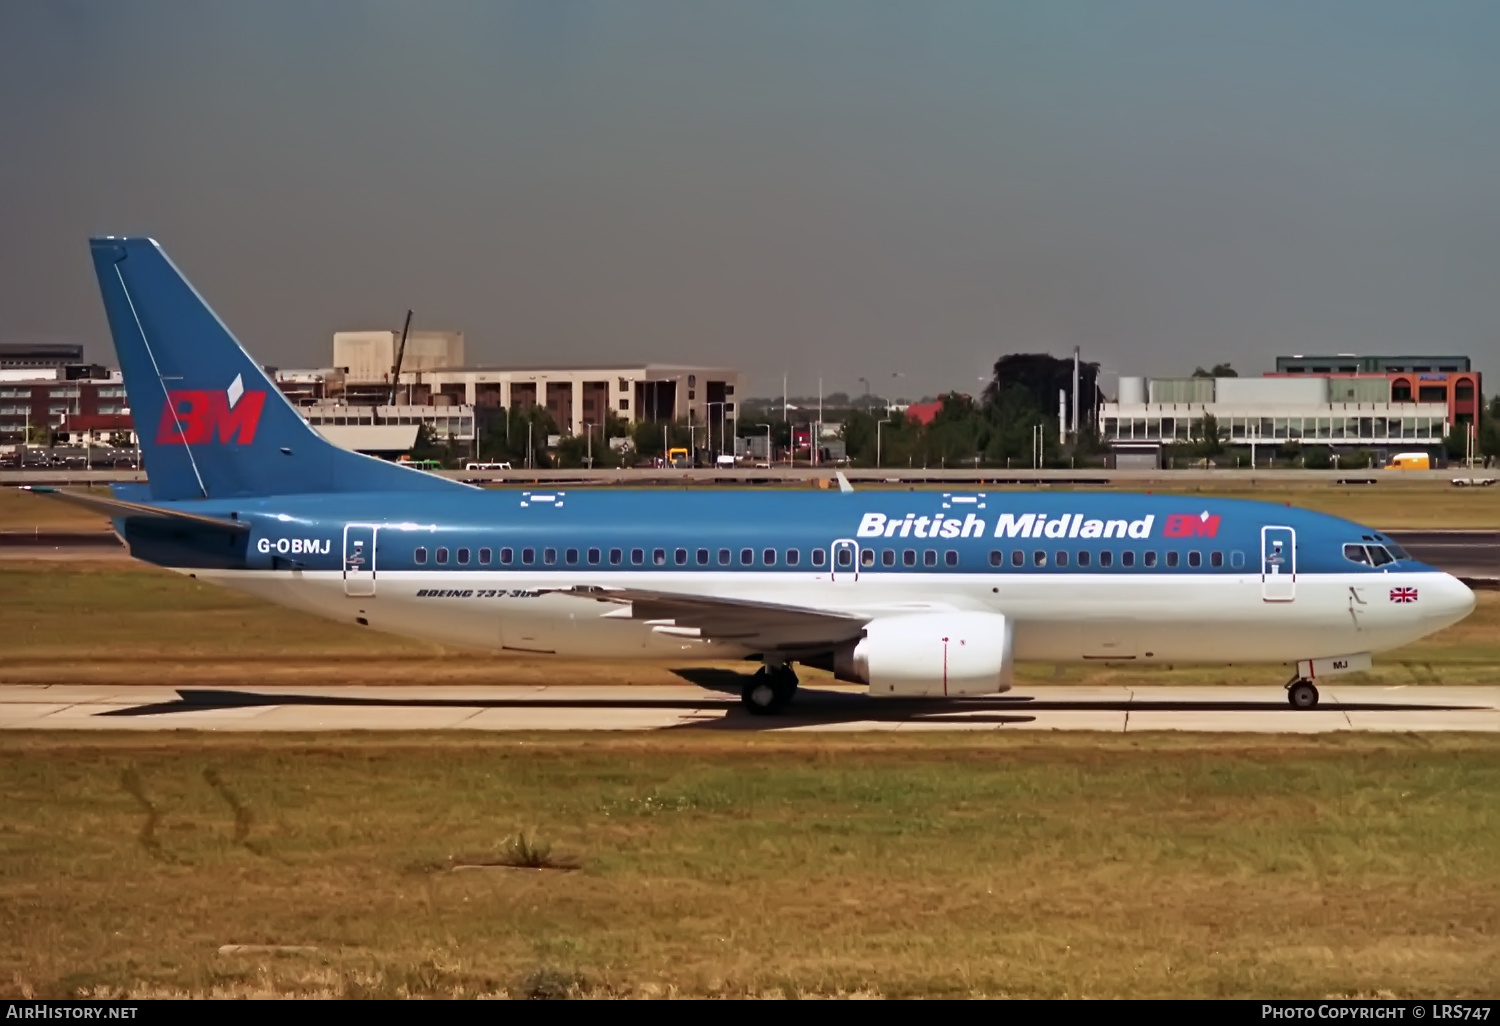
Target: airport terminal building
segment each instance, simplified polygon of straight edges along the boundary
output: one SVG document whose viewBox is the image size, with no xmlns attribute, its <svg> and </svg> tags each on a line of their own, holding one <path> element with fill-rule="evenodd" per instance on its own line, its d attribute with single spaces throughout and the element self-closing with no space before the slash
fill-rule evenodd
<svg viewBox="0 0 1500 1026">
<path fill-rule="evenodd" d="M 1480 378 L 1466 357 L 1287 357 L 1277 358 L 1277 372 L 1258 378 L 1222 377 L 1161 378 L 1121 377 L 1116 401 L 1104 404 L 1100 412 L 1103 438 L 1130 465 L 1156 464 L 1164 446 L 1201 438 L 1206 417 L 1213 417 L 1228 445 L 1279 446 L 1289 442 L 1330 447 L 1334 451 L 1371 450 L 1383 458 L 1399 451 L 1424 451 L 1437 456 L 1453 426 L 1477 424 L 1481 401 Z"/>
<path fill-rule="evenodd" d="M 740 372 L 730 368 L 650 363 L 627 363 L 591 366 L 476 367 L 466 365 L 464 334 L 446 331 L 411 332 L 401 353 L 399 331 L 348 331 L 334 334 L 332 367 L 309 370 L 274 369 L 273 378 L 312 425 L 338 444 L 367 451 L 388 451 L 423 423 L 439 437 L 472 443 L 488 418 L 504 408 L 544 406 L 564 434 L 580 435 L 602 426 L 610 416 L 626 422 L 684 421 L 711 425 L 733 437 Z"/>
</svg>

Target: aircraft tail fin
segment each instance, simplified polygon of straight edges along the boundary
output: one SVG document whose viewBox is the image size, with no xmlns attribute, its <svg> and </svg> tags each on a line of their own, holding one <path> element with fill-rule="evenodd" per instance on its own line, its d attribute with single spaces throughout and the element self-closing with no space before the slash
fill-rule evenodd
<svg viewBox="0 0 1500 1026">
<path fill-rule="evenodd" d="M 92 256 L 148 475 L 151 498 L 161 500 L 343 492 L 468 490 L 470 486 L 345 450 L 325 440 L 300 416 L 153 239 L 108 237 L 91 239 Z"/>
</svg>

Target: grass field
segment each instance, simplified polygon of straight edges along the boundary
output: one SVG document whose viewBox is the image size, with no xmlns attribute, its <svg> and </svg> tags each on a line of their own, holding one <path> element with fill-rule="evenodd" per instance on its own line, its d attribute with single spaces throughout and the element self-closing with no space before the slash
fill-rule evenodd
<svg viewBox="0 0 1500 1026">
<path fill-rule="evenodd" d="M 1500 746 L 1465 736 L 1263 738 L 1051 736 L 572 738 L 98 736 L 11 734 L 0 737 L 0 997 L 324 994 L 328 996 L 592 995 L 1155 997 L 1492 997 L 1500 985 Z M 523 829 L 578 866 L 576 871 L 453 868 L 492 856 Z M 219 953 L 222 945 L 283 946 L 296 950 Z"/>
<path fill-rule="evenodd" d="M 1500 529 L 1500 488 L 1456 489 L 1446 482 L 1384 481 L 1372 486 L 1331 485 L 1321 482 L 1283 482 L 1271 477 L 1253 487 L 1237 486 L 1189 485 L 1151 489 L 1161 493 L 1252 499 L 1326 512 L 1382 529 Z M 107 520 L 79 508 L 9 488 L 0 489 L 0 531 L 83 531 L 108 529 Z M 1061 486 L 1048 486 L 1041 490 L 1061 490 Z"/>
<path fill-rule="evenodd" d="M 269 683 L 456 684 L 679 684 L 672 667 L 722 665 L 688 659 L 667 663 L 594 663 L 456 649 L 393 637 L 311 617 L 169 572 L 127 562 L 30 562 L 12 559 L 0 564 L 0 623 L 6 625 L 0 683 L 83 683 L 250 686 Z M 1349 683 L 1426 684 L 1494 684 L 1500 676 L 1500 592 L 1480 591 L 1477 611 L 1464 621 L 1414 645 L 1378 657 L 1373 671 L 1348 677 Z M 1021 664 L 1017 683 L 1280 684 L 1276 667 L 1124 666 Z M 828 676 L 808 669 L 803 678 L 810 684 Z"/>
</svg>

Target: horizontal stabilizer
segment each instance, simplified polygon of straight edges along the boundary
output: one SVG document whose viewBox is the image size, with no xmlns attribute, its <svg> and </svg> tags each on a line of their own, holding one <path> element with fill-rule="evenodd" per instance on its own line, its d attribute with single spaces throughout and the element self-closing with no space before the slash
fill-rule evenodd
<svg viewBox="0 0 1500 1026">
<path fill-rule="evenodd" d="M 113 498 L 62 491 L 45 486 L 26 486 L 21 489 L 89 509 L 115 519 L 134 517 L 147 517 L 177 519 L 237 532 L 250 531 L 249 523 L 231 519 Z"/>
</svg>

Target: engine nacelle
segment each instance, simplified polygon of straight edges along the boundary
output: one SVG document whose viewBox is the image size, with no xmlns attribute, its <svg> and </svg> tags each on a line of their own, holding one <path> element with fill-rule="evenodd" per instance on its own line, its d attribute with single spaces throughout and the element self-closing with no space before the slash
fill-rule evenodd
<svg viewBox="0 0 1500 1026">
<path fill-rule="evenodd" d="M 865 637 L 836 651 L 833 669 L 837 679 L 868 684 L 871 696 L 960 696 L 993 694 L 1009 690 L 1013 675 L 1013 622 L 1002 614 L 982 612 L 947 612 L 891 616 L 874 619 L 865 626 Z"/>
</svg>

